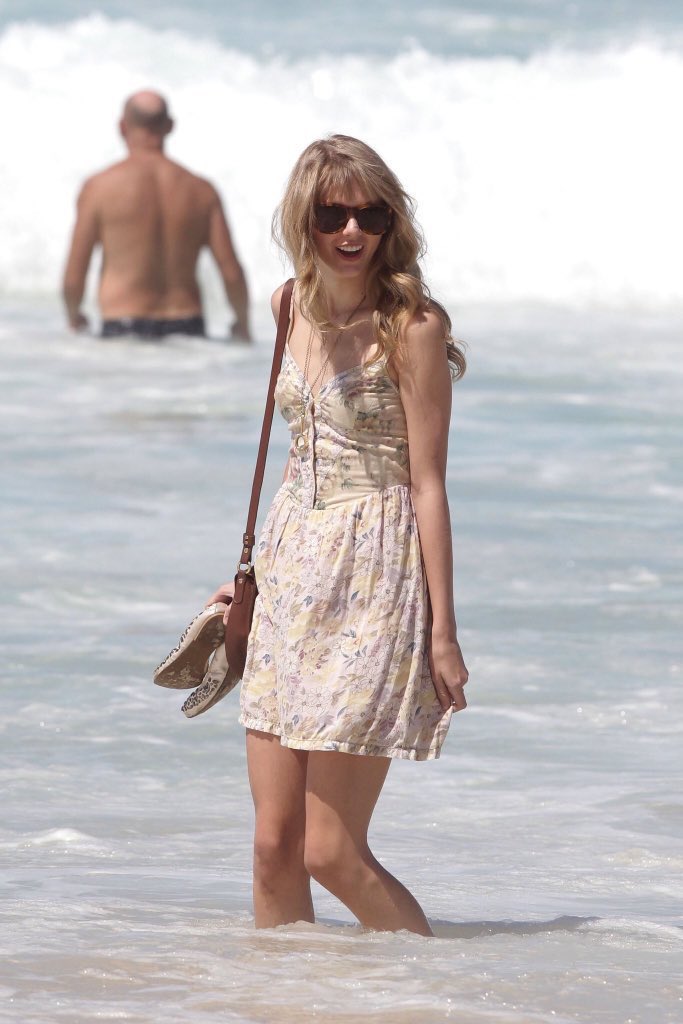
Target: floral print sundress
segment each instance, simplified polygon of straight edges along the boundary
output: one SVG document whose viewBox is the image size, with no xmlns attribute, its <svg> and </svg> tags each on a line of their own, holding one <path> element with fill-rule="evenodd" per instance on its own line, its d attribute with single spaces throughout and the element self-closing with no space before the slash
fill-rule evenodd
<svg viewBox="0 0 683 1024">
<path fill-rule="evenodd" d="M 254 565 L 258 590 L 241 691 L 241 725 L 278 736 L 285 747 L 419 760 L 438 758 L 452 715 L 451 709 L 443 710 L 436 695 L 427 658 L 428 601 L 416 519 L 411 499 L 407 424 L 398 389 L 389 376 L 384 358 L 343 371 L 326 382 L 315 398 L 287 346 L 275 392 L 277 404 L 292 433 L 288 478 L 277 492 L 260 534 Z M 299 452 L 293 441 L 301 426 L 302 388 L 307 407 L 305 421 L 306 449 Z"/>
</svg>

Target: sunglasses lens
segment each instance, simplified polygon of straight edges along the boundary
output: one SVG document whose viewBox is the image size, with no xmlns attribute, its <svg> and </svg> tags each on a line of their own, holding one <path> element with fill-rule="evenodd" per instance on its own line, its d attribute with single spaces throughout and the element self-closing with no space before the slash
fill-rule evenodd
<svg viewBox="0 0 683 1024">
<path fill-rule="evenodd" d="M 362 232 L 369 234 L 382 234 L 387 231 L 391 223 L 391 210 L 385 206 L 371 206 L 360 208 L 348 208 L 339 204 L 324 205 L 316 204 L 314 208 L 315 223 L 318 230 L 323 233 L 335 233 L 344 229 L 350 217 L 354 216 Z"/>
<path fill-rule="evenodd" d="M 343 229 L 346 225 L 348 219 L 345 207 L 336 204 L 334 205 L 316 205 L 314 209 L 315 221 L 317 229 L 323 233 L 334 233 Z"/>
<path fill-rule="evenodd" d="M 387 207 L 381 206 L 371 206 L 362 208 L 357 211 L 357 219 L 359 228 L 365 233 L 370 234 L 381 234 L 387 231 L 390 225 L 391 219 L 391 212 Z"/>
</svg>

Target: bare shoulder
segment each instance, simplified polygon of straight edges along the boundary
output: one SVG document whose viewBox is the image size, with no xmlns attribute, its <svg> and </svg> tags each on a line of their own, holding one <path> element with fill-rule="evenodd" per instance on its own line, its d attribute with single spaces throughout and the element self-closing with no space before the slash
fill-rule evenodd
<svg viewBox="0 0 683 1024">
<path fill-rule="evenodd" d="M 442 344 L 446 341 L 446 336 L 443 321 L 436 311 L 430 308 L 426 308 L 413 315 L 406 327 L 404 334 L 404 343 L 409 347 Z"/>
<path fill-rule="evenodd" d="M 285 286 L 285 282 L 274 291 L 271 297 L 271 308 L 274 319 L 277 322 L 279 315 L 280 307 L 283 293 Z"/>
<path fill-rule="evenodd" d="M 131 163 L 128 158 L 109 166 L 97 172 L 87 179 L 82 186 L 79 196 L 79 203 L 97 203 L 101 199 L 107 200 L 111 194 L 117 192 L 126 185 L 131 173 Z"/>
<path fill-rule="evenodd" d="M 84 187 L 92 185 L 96 190 L 105 187 L 128 173 L 131 163 L 130 158 L 126 158 L 122 160 L 110 165 L 91 176 L 85 183 Z"/>
<path fill-rule="evenodd" d="M 203 209 L 212 220 L 214 224 L 219 223 L 223 231 L 229 232 L 229 228 L 223 201 L 219 191 L 208 179 L 192 174 L 191 179 L 190 190 L 198 209 Z"/>
<path fill-rule="evenodd" d="M 80 189 L 77 202 L 80 209 L 90 209 L 97 205 L 98 201 L 107 191 L 112 180 L 116 175 L 119 164 L 117 164 L 102 170 L 94 174 L 85 180 Z"/>
<path fill-rule="evenodd" d="M 182 178 L 195 190 L 196 194 L 207 202 L 211 204 L 221 205 L 221 199 L 218 190 L 210 180 L 197 174 L 180 164 L 173 161 L 169 161 L 177 175 Z"/>
<path fill-rule="evenodd" d="M 182 164 L 169 158 L 163 153 L 158 162 L 157 169 L 166 181 L 171 183 L 173 188 L 182 187 L 187 195 L 188 191 L 193 197 L 193 201 L 201 203 L 206 207 L 216 205 L 220 207 L 221 203 L 220 196 L 214 185 L 207 179 L 197 174 Z"/>
<path fill-rule="evenodd" d="M 222 205 L 220 194 L 212 182 L 191 172 L 187 171 L 186 173 L 191 179 L 194 186 L 200 194 L 213 204 Z"/>
<path fill-rule="evenodd" d="M 415 369 L 419 367 L 431 368 L 447 364 L 447 334 L 443 320 L 434 309 L 426 308 L 413 315 L 403 331 L 397 354 L 397 369 Z"/>
<path fill-rule="evenodd" d="M 88 177 L 83 183 L 80 190 L 79 197 L 87 199 L 99 195 L 106 188 L 108 184 L 117 174 L 122 164 L 118 163 L 101 170 Z"/>
</svg>

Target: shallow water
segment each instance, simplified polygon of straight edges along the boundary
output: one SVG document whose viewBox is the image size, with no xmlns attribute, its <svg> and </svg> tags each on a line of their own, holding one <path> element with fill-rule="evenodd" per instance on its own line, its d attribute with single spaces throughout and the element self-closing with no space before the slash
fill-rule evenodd
<svg viewBox="0 0 683 1024">
<path fill-rule="evenodd" d="M 469 710 L 455 717 L 444 754 L 436 764 L 394 764 L 373 825 L 373 845 L 381 860 L 413 888 L 434 925 L 438 938 L 363 933 L 334 899 L 316 888 L 319 923 L 255 934 L 250 915 L 250 807 L 235 694 L 194 722 L 180 715 L 182 696 L 153 687 L 150 673 L 213 586 L 233 573 L 260 420 L 269 345 L 264 339 L 253 353 L 216 343 L 176 339 L 165 345 L 97 342 L 58 333 L 53 305 L 15 301 L 0 320 L 2 473 L 2 776 L 5 806 L 0 833 L 0 875 L 6 894 L 1 915 L 0 1020 L 27 1022 L 114 1020 L 178 1022 L 304 1020 L 525 1024 L 552 1021 L 673 1024 L 683 1016 L 681 700 L 681 322 L 670 315 L 592 314 L 540 307 L 460 308 L 456 327 L 470 343 L 470 375 L 456 389 L 448 485 L 454 520 L 459 621 L 471 673 Z M 273 493 L 284 459 L 285 437 L 277 427 L 264 494 Z M 273 335 L 260 309 L 259 338 Z"/>
</svg>

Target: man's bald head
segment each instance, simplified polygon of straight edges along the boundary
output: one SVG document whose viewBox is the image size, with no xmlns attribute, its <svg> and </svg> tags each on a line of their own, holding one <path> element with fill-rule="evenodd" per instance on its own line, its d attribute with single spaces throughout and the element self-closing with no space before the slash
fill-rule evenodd
<svg viewBox="0 0 683 1024">
<path fill-rule="evenodd" d="M 159 94 L 152 91 L 146 90 L 135 93 L 126 100 L 123 112 L 122 123 L 126 128 L 133 129 L 139 128 L 158 136 L 165 136 L 171 130 L 173 123 L 170 117 L 166 100 Z"/>
</svg>

